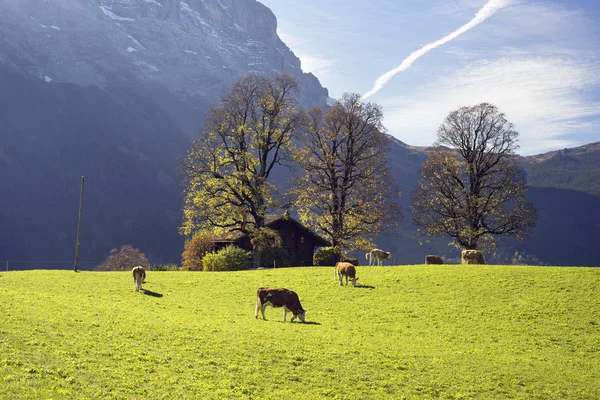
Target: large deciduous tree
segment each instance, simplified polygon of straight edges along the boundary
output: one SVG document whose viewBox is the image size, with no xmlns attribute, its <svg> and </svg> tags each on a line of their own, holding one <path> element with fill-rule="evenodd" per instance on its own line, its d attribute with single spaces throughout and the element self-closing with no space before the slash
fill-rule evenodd
<svg viewBox="0 0 600 400">
<path fill-rule="evenodd" d="M 252 74 L 240 79 L 223 98 L 220 104 L 211 108 L 205 125 L 193 142 L 186 159 L 182 164 L 186 179 L 184 217 L 181 232 L 188 235 L 201 229 L 211 230 L 217 234 L 236 231 L 251 235 L 264 227 L 267 212 L 274 207 L 274 187 L 268 180 L 274 168 L 289 159 L 292 146 L 292 139 L 301 120 L 301 114 L 296 107 L 297 82 L 287 74 L 269 77 Z M 256 250 L 254 256 L 255 265 L 260 263 L 260 252 Z"/>
<path fill-rule="evenodd" d="M 520 240 L 536 226 L 537 213 L 533 205 L 526 201 L 526 176 L 519 166 L 516 155 L 518 134 L 514 127 L 496 107 L 486 102 L 472 107 L 463 107 L 450 113 L 438 130 L 437 149 L 430 151 L 421 171 L 421 178 L 413 194 L 412 210 L 414 214 L 414 221 L 420 234 L 430 236 L 446 235 L 452 237 L 454 246 L 469 249 L 489 250 L 495 247 L 495 236 L 514 236 Z"/>
<path fill-rule="evenodd" d="M 309 109 L 302 137 L 302 147 L 298 154 L 299 163 L 304 171 L 296 187 L 298 212 L 302 221 L 328 237 L 339 255 L 344 250 L 365 249 L 372 246 L 372 237 L 397 226 L 403 218 L 397 201 L 401 192 L 388 172 L 386 153 L 388 140 L 384 132 L 382 110 L 377 104 L 363 102 L 359 94 L 346 94 L 326 113 L 320 108 Z"/>
</svg>

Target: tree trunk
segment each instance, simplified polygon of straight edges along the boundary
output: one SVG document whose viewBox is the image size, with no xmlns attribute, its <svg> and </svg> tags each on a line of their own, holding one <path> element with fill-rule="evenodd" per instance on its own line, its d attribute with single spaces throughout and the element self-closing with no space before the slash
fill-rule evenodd
<svg viewBox="0 0 600 400">
<path fill-rule="evenodd" d="M 262 252 L 255 247 L 257 246 L 253 246 L 252 257 L 252 262 L 253 268 L 257 268 L 261 266 L 261 260 Z"/>
</svg>

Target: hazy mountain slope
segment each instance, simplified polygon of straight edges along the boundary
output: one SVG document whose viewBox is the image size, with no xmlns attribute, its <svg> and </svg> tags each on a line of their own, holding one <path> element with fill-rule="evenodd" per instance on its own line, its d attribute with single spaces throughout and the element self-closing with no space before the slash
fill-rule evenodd
<svg viewBox="0 0 600 400">
<path fill-rule="evenodd" d="M 157 259 L 172 258 L 181 245 L 176 229 L 179 219 L 179 183 L 175 173 L 176 161 L 187 146 L 187 137 L 150 101 L 146 100 L 142 89 L 126 92 L 124 87 L 116 87 L 112 93 L 93 87 L 83 87 L 71 84 L 48 84 L 0 67 L 0 135 L 0 179 L 3 191 L 0 201 L 0 254 L 15 260 L 69 260 L 74 252 L 80 177 L 86 175 L 82 247 L 82 258 L 97 260 L 112 247 L 130 243 L 143 248 Z"/>
<path fill-rule="evenodd" d="M 327 92 L 313 75 L 303 73 L 298 59 L 276 35 L 276 19 L 270 10 L 255 0 L 191 0 L 184 2 L 169 0 L 61 0 L 41 2 L 37 0 L 2 0 L 0 6 L 0 208 L 0 260 L 72 260 L 74 251 L 80 176 L 86 176 L 81 256 L 83 260 L 102 261 L 111 249 L 129 243 L 146 252 L 152 262 L 179 261 L 184 239 L 176 232 L 181 219 L 180 181 L 176 173 L 176 164 L 185 154 L 191 136 L 200 128 L 209 106 L 218 102 L 223 92 L 240 77 L 249 73 L 289 73 L 297 79 L 302 90 L 301 100 L 305 106 L 326 105 Z"/>
<path fill-rule="evenodd" d="M 537 208 L 539 215 L 539 223 L 534 233 L 523 244 L 513 241 L 503 241 L 499 249 L 499 256 L 509 262 L 515 251 L 536 257 L 546 264 L 555 265 L 600 265 L 600 243 L 597 239 L 597 233 L 600 229 L 600 149 L 600 143 L 593 143 L 585 146 L 521 158 L 521 162 L 528 175 L 528 198 Z M 388 153 L 391 169 L 402 191 L 401 202 L 405 218 L 398 234 L 378 238 L 376 245 L 391 250 L 397 260 L 410 263 L 422 263 L 426 254 L 439 254 L 455 259 L 459 257 L 459 251 L 447 245 L 449 238 L 414 238 L 415 228 L 411 223 L 412 216 L 410 212 L 411 194 L 419 178 L 420 167 L 426 156 L 427 148 L 407 145 L 400 141 L 393 139 Z"/>
</svg>

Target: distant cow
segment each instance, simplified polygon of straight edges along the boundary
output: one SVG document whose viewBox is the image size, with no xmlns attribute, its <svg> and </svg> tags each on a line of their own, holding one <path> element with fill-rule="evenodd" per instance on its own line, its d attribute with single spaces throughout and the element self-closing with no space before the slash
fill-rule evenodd
<svg viewBox="0 0 600 400">
<path fill-rule="evenodd" d="M 425 260 L 425 264 L 444 264 L 443 260 L 441 256 L 433 255 L 426 255 Z"/>
<path fill-rule="evenodd" d="M 352 263 L 348 262 L 338 262 L 335 267 L 334 272 L 334 279 L 339 279 L 339 285 L 342 286 L 343 277 L 346 277 L 346 285 L 348 285 L 348 279 L 350 279 L 354 288 L 356 286 L 356 282 L 359 278 L 356 278 L 356 271 L 355 267 Z"/>
<path fill-rule="evenodd" d="M 146 272 L 144 267 L 140 266 L 137 266 L 133 268 L 132 272 L 133 278 L 135 285 L 135 291 L 139 291 L 142 287 L 142 283 L 144 282 L 146 276 Z"/>
<path fill-rule="evenodd" d="M 286 321 L 287 313 L 292 311 L 293 315 L 291 319 L 292 323 L 297 318 L 304 323 L 306 311 L 302 307 L 297 294 L 290 290 L 282 288 L 259 288 L 257 292 L 255 316 L 258 320 L 258 312 L 261 311 L 263 320 L 266 320 L 264 312 L 267 305 L 277 308 L 282 307 L 284 308 L 284 322 Z"/>
<path fill-rule="evenodd" d="M 374 249 L 367 253 L 365 254 L 365 258 L 369 261 L 369 265 L 372 265 L 376 260 L 378 264 L 380 267 L 381 265 L 383 260 L 387 259 L 391 259 L 391 253 L 378 249 Z"/>
<path fill-rule="evenodd" d="M 463 250 L 461 256 L 461 263 L 464 264 L 485 264 L 484 258 L 482 253 L 480 251 L 476 250 Z"/>
</svg>

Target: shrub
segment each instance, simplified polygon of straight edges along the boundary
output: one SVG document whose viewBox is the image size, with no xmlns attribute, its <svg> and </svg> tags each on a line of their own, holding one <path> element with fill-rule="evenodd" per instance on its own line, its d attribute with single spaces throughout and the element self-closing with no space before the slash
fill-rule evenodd
<svg viewBox="0 0 600 400">
<path fill-rule="evenodd" d="M 176 264 L 156 264 L 151 266 L 150 265 L 150 270 L 153 271 L 178 271 L 180 267 Z"/>
<path fill-rule="evenodd" d="M 342 262 L 348 262 L 355 266 L 358 266 L 359 264 L 359 262 L 357 258 L 349 258 L 345 256 L 342 256 L 341 259 Z"/>
<path fill-rule="evenodd" d="M 335 265 L 335 261 L 337 257 L 334 247 L 321 247 L 314 253 L 313 260 L 313 264 L 316 266 L 331 266 Z"/>
<path fill-rule="evenodd" d="M 272 248 L 263 251 L 262 256 L 262 264 L 268 267 L 272 267 L 274 262 L 277 267 L 289 267 L 290 265 L 289 258 L 289 254 L 287 250 L 280 247 Z"/>
<path fill-rule="evenodd" d="M 248 267 L 250 260 L 250 253 L 238 247 L 230 245 L 216 252 L 207 253 L 202 259 L 202 263 L 204 271 L 229 271 L 246 269 Z"/>
<path fill-rule="evenodd" d="M 226 265 L 226 260 L 224 255 L 219 254 L 215 252 L 206 253 L 202 259 L 202 265 L 204 271 L 223 271 L 227 270 Z"/>
<path fill-rule="evenodd" d="M 134 248 L 130 245 L 123 245 L 120 250 L 113 248 L 110 252 L 110 254 L 104 262 L 96 268 L 97 270 L 112 271 L 121 271 L 130 270 L 136 266 L 142 266 L 145 268 L 149 268 L 149 263 L 144 253 L 139 250 Z"/>
<path fill-rule="evenodd" d="M 214 250 L 214 244 L 215 238 L 213 234 L 209 232 L 197 232 L 191 239 L 186 241 L 184 246 L 184 250 L 182 254 L 182 270 L 191 271 L 203 271 L 202 260 L 204 255 Z"/>
</svg>

